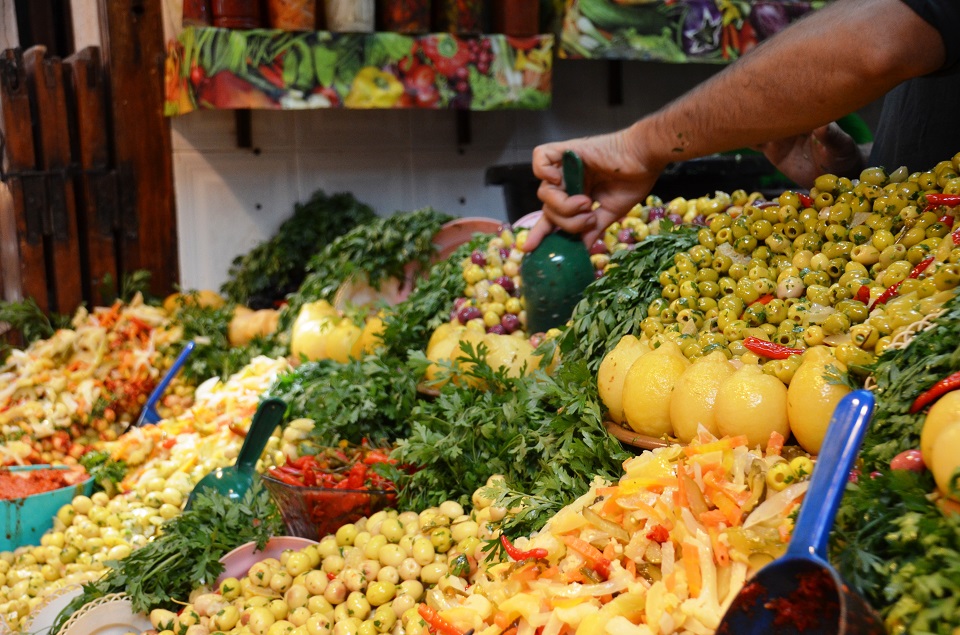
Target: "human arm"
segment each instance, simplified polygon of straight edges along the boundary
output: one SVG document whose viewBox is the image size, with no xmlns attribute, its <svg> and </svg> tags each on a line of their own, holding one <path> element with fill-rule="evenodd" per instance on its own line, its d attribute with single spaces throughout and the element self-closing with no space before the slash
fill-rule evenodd
<svg viewBox="0 0 960 635">
<path fill-rule="evenodd" d="M 665 166 L 672 162 L 802 134 L 826 124 L 873 101 L 904 80 L 937 70 L 944 63 L 945 51 L 941 34 L 900 0 L 836 0 L 761 44 L 752 52 L 660 110 L 615 133 L 577 140 L 543 144 L 533 151 L 533 171 L 542 181 L 538 194 L 544 204 L 544 217 L 531 232 L 527 249 L 532 249 L 555 225 L 571 233 L 581 233 L 587 245 L 593 242 L 607 225 L 626 214 L 632 206 L 644 199 Z M 586 195 L 567 196 L 563 189 L 560 157 L 567 148 L 576 151 L 584 159 Z M 600 205 L 591 213 L 591 201 Z"/>
<path fill-rule="evenodd" d="M 760 144 L 754 148 L 761 151 L 772 164 L 794 182 L 803 187 L 810 188 L 817 176 L 827 173 L 854 178 L 867 166 L 867 161 L 872 143 L 859 144 L 835 122 L 808 132 Z"/>
</svg>

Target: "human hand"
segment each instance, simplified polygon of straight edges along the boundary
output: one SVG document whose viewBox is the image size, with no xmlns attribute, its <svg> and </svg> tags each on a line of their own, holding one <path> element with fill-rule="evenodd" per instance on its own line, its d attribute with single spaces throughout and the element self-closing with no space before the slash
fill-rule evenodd
<svg viewBox="0 0 960 635">
<path fill-rule="evenodd" d="M 866 166 L 866 158 L 857 143 L 834 122 L 816 129 L 811 132 L 761 144 L 756 147 L 786 176 L 802 187 L 811 188 L 816 177 L 826 173 L 835 174 L 839 176 L 851 176 L 859 174 Z"/>
<path fill-rule="evenodd" d="M 628 129 L 613 133 L 568 141 L 544 144 L 535 148 L 533 154 L 533 172 L 542 182 L 537 193 L 543 204 L 543 216 L 531 230 L 524 247 L 525 251 L 531 251 L 556 227 L 581 236 L 588 247 L 602 235 L 605 228 L 623 216 L 649 193 L 661 169 L 648 166 L 639 150 L 629 136 Z M 565 150 L 571 150 L 579 155 L 584 165 L 584 194 L 568 195 L 564 188 L 562 168 L 562 157 Z M 594 201 L 600 205 L 594 209 Z"/>
</svg>

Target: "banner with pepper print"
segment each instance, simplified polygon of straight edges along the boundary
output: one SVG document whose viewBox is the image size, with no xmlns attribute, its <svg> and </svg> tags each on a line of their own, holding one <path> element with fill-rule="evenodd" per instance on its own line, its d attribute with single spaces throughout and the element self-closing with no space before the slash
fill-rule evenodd
<svg viewBox="0 0 960 635">
<path fill-rule="evenodd" d="M 567 0 L 558 55 L 563 58 L 626 59 L 654 61 L 723 63 L 735 60 L 759 43 L 825 2 L 814 0 Z"/>
<path fill-rule="evenodd" d="M 240 31 L 206 27 L 185 27 L 170 43 L 166 62 L 165 111 L 168 116 L 182 115 L 197 109 L 254 108 L 258 109 L 347 108 L 369 109 L 400 108 L 454 108 L 474 110 L 517 109 L 545 109 L 550 105 L 552 60 L 554 36 L 549 34 L 525 38 L 491 35 L 464 38 L 445 33 L 416 36 L 387 33 L 294 32 L 260 29 Z"/>
</svg>

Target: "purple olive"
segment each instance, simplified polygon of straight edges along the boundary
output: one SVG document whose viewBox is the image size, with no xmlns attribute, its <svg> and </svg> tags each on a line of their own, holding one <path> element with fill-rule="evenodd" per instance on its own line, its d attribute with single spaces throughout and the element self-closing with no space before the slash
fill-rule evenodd
<svg viewBox="0 0 960 635">
<path fill-rule="evenodd" d="M 539 346 L 543 341 L 545 337 L 545 333 L 539 332 L 531 335 L 528 340 L 531 345 L 535 348 Z"/>
<path fill-rule="evenodd" d="M 487 260 L 484 254 L 479 250 L 474 250 L 471 255 L 471 262 L 480 266 L 486 266 Z"/>
<path fill-rule="evenodd" d="M 515 285 L 511 277 L 507 276 L 501 276 L 496 278 L 494 282 L 504 288 L 504 289 L 508 294 L 512 293 L 515 289 Z"/>
<path fill-rule="evenodd" d="M 605 242 L 598 238 L 588 250 L 590 255 L 598 255 L 607 254 L 609 250 Z"/>
<path fill-rule="evenodd" d="M 506 330 L 501 324 L 497 324 L 487 329 L 487 333 L 493 334 L 504 335 L 508 332 Z"/>
<path fill-rule="evenodd" d="M 871 480 L 875 479 L 882 476 L 882 472 L 878 471 L 872 471 L 869 476 L 870 476 Z"/>
<path fill-rule="evenodd" d="M 666 213 L 663 207 L 654 207 L 649 211 L 648 218 L 648 222 L 656 221 L 664 217 Z"/>
<path fill-rule="evenodd" d="M 603 277 L 604 275 L 604 270 L 602 269 L 596 269 L 594 272 L 594 277 L 595 279 L 599 279 Z"/>
<path fill-rule="evenodd" d="M 507 333 L 512 333 L 520 328 L 520 321 L 518 316 L 510 313 L 506 313 L 501 318 L 500 324 Z"/>
<path fill-rule="evenodd" d="M 707 226 L 706 217 L 702 214 L 698 214 L 692 219 L 692 224 L 698 226 Z"/>
<path fill-rule="evenodd" d="M 672 213 L 667 215 L 668 220 L 669 220 L 676 225 L 679 225 L 683 223 L 683 217 L 678 214 Z"/>
<path fill-rule="evenodd" d="M 482 318 L 482 313 L 479 308 L 472 306 L 463 306 L 458 313 L 458 320 L 465 325 L 471 320 L 475 319 Z"/>
<path fill-rule="evenodd" d="M 454 307 L 455 309 L 459 309 L 465 304 L 468 302 L 468 299 L 464 297 L 458 297 L 454 302 Z"/>
<path fill-rule="evenodd" d="M 499 247 L 499 254 L 502 260 L 507 260 L 510 254 L 510 250 L 505 247 L 501 247 L 500 249 Z"/>
<path fill-rule="evenodd" d="M 623 228 L 618 231 L 617 236 L 617 241 L 626 244 L 634 244 L 636 240 L 633 230 L 628 228 Z"/>
</svg>

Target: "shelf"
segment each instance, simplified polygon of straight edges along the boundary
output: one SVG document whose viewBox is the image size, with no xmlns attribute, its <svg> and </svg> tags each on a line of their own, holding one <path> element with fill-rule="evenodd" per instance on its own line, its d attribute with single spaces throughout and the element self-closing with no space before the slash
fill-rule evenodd
<svg viewBox="0 0 960 635">
<path fill-rule="evenodd" d="M 521 39 L 498 34 L 459 38 L 447 33 L 412 36 L 390 33 L 293 32 L 262 29 L 240 31 L 206 27 L 185 27 L 169 45 L 166 62 L 165 115 L 182 115 L 198 109 L 289 109 L 334 108 L 377 109 L 400 108 L 457 109 L 481 111 L 503 109 L 541 110 L 550 106 L 554 36 L 549 33 Z"/>
<path fill-rule="evenodd" d="M 569 59 L 611 59 L 690 63 L 726 63 L 736 59 L 767 38 L 824 3 L 820 0 L 652 0 L 635 3 L 621 3 L 614 0 L 572 0 L 564 16 L 558 56 Z"/>
</svg>

